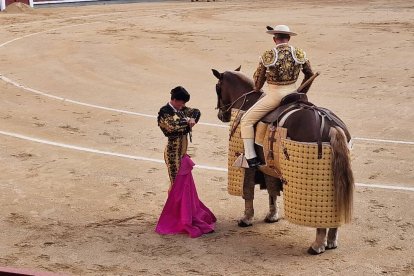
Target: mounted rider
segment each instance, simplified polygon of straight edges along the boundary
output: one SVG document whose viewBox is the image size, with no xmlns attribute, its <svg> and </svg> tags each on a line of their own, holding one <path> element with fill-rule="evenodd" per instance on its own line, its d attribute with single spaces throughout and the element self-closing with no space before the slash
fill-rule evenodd
<svg viewBox="0 0 414 276">
<path fill-rule="evenodd" d="M 296 91 L 296 82 L 299 76 L 301 70 L 304 75 L 303 83 L 314 75 L 305 52 L 301 49 L 288 44 L 291 36 L 295 36 L 297 34 L 290 31 L 289 27 L 285 25 L 277 25 L 275 28 L 267 27 L 267 33 L 273 35 L 273 40 L 276 44 L 274 48 L 268 51 L 264 52 L 260 59 L 259 64 L 253 76 L 254 81 L 255 91 L 259 92 L 266 82 L 265 95 L 244 114 L 241 120 L 241 138 L 243 139 L 245 154 L 249 167 L 257 167 L 262 164 L 257 157 L 254 147 L 254 125 L 263 117 L 268 113 L 278 107 L 283 97 Z M 300 92 L 306 93 L 309 88 L 309 86 Z"/>
</svg>

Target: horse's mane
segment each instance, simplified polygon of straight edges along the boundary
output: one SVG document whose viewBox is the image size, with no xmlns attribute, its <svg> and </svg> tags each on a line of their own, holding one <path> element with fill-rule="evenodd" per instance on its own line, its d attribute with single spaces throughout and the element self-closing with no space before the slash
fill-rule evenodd
<svg viewBox="0 0 414 276">
<path fill-rule="evenodd" d="M 242 83 L 248 85 L 252 88 L 254 87 L 254 83 L 253 80 L 241 72 L 237 71 L 227 71 L 223 73 L 223 78 L 227 79 L 229 82 L 234 83 Z"/>
</svg>

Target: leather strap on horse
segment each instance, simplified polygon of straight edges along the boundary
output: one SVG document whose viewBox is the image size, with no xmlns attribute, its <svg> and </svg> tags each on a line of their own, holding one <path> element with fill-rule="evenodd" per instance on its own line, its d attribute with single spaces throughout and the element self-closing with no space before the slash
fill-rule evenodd
<svg viewBox="0 0 414 276">
<path fill-rule="evenodd" d="M 321 131 L 317 128 L 315 128 L 317 135 L 318 153 L 318 159 L 321 159 L 322 157 L 322 137 Z M 318 111 L 317 108 L 312 108 L 314 112 L 315 116 L 316 124 L 318 126 L 322 125 L 321 124 L 320 116 Z"/>
<path fill-rule="evenodd" d="M 328 110 L 324 108 L 320 107 L 318 109 L 331 121 L 333 121 L 341 128 L 345 130 L 347 129 L 347 128 L 344 122 L 339 119 L 339 118 L 335 116 Z"/>
<path fill-rule="evenodd" d="M 236 116 L 232 124 L 230 133 L 229 137 L 229 141 L 233 135 L 237 129 L 237 128 L 240 123 L 242 116 L 240 116 L 240 109 L 238 109 Z"/>
<path fill-rule="evenodd" d="M 241 109 L 244 105 L 246 101 L 248 95 L 253 94 L 251 93 L 256 93 L 256 91 L 254 90 L 251 91 L 246 93 L 242 95 L 234 101 L 231 103 L 227 105 L 221 107 L 218 109 L 222 109 L 228 106 L 228 108 L 223 112 L 227 112 L 231 110 L 231 109 L 235 104 L 236 103 L 242 98 L 244 97 L 243 103 L 242 104 L 239 109 Z"/>
<path fill-rule="evenodd" d="M 267 147 L 269 148 L 268 159 L 273 160 L 274 160 L 274 144 L 276 131 L 275 122 L 277 127 L 278 126 L 282 127 L 284 125 L 279 125 L 279 119 L 283 118 L 284 116 L 293 110 L 301 108 L 300 107 L 300 103 L 295 103 L 290 106 L 281 113 L 276 121 L 271 123 L 271 126 L 268 139 L 269 146 Z M 284 152 L 286 156 L 286 154 L 288 153 Z M 288 155 L 287 158 L 289 158 Z"/>
<path fill-rule="evenodd" d="M 273 147 L 275 139 L 276 129 L 275 125 L 273 123 L 270 128 L 268 139 L 269 146 L 268 159 L 270 160 L 274 160 L 274 147 Z"/>
<path fill-rule="evenodd" d="M 231 103 L 229 107 L 227 108 L 225 112 L 228 112 L 234 105 L 234 104 L 242 98 L 244 97 L 243 102 L 240 107 L 231 127 L 230 135 L 229 136 L 229 141 L 235 132 L 241 120 L 240 111 L 243 107 L 246 102 L 247 98 L 247 96 L 251 94 L 257 92 L 254 90 L 251 91 L 246 93 L 241 96 Z"/>
<path fill-rule="evenodd" d="M 308 102 L 307 103 L 303 102 L 299 102 L 294 104 L 288 108 L 280 114 L 277 121 L 277 125 L 279 125 L 279 120 L 285 115 L 291 111 L 295 109 L 308 109 L 313 110 L 315 117 L 316 124 L 317 128 L 315 129 L 316 133 L 318 148 L 318 159 L 322 159 L 322 134 L 323 130 L 320 116 L 321 116 L 319 112 L 320 112 L 327 115 L 326 116 L 330 119 L 334 120 L 333 116 L 329 116 L 327 111 L 321 109 L 317 107 L 313 104 Z M 269 138 L 269 155 L 272 154 L 273 156 L 273 147 L 274 133 L 269 133 L 273 136 Z M 288 153 L 286 153 L 284 148 L 284 153 L 287 159 L 289 158 L 289 157 Z"/>
<path fill-rule="evenodd" d="M 301 102 L 298 102 L 291 105 L 278 115 L 278 117 L 276 121 L 274 122 L 272 122 L 272 124 L 277 123 L 277 126 L 283 127 L 283 125 L 280 125 L 280 120 L 287 114 L 293 110 L 301 108 L 302 104 Z"/>
<path fill-rule="evenodd" d="M 321 126 L 321 124 L 320 111 L 318 107 L 311 103 L 299 103 L 298 105 L 303 108 L 313 110 L 315 117 L 316 126 L 318 126 L 315 129 L 317 139 L 318 149 L 318 159 L 321 159 L 322 157 L 322 135 L 323 129 Z"/>
</svg>

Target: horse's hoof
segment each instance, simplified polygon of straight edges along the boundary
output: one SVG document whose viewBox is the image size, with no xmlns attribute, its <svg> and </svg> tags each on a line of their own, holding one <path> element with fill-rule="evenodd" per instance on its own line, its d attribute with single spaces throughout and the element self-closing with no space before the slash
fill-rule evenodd
<svg viewBox="0 0 414 276">
<path fill-rule="evenodd" d="M 307 251 L 308 254 L 313 255 L 319 255 L 323 253 L 325 251 L 318 252 L 311 247 L 309 247 L 309 249 Z"/>
<path fill-rule="evenodd" d="M 244 227 L 243 228 L 252 226 L 252 223 L 247 223 L 242 220 L 241 219 L 238 223 L 239 228 L 240 227 Z"/>
<path fill-rule="evenodd" d="M 333 241 L 328 241 L 325 247 L 328 251 L 329 250 L 336 249 L 338 244 L 339 243 L 335 240 Z"/>
<path fill-rule="evenodd" d="M 279 221 L 279 219 L 275 219 L 265 218 L 264 221 L 266 223 L 275 223 Z"/>
</svg>

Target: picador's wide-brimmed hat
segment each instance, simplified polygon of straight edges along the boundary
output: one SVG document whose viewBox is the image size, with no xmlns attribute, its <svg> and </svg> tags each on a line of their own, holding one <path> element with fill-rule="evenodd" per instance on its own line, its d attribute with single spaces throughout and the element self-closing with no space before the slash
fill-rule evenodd
<svg viewBox="0 0 414 276">
<path fill-rule="evenodd" d="M 267 26 L 267 33 L 270 34 L 274 35 L 279 34 L 286 34 L 292 36 L 298 35 L 295 33 L 290 31 L 290 28 L 286 25 L 278 25 L 273 28 L 274 27 Z"/>
</svg>

